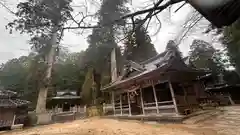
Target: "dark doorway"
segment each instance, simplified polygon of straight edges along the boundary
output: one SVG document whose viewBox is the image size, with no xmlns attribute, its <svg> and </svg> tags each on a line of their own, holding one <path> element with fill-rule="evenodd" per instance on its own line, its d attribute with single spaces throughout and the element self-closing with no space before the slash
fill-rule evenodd
<svg viewBox="0 0 240 135">
<path fill-rule="evenodd" d="M 63 106 L 63 112 L 70 111 L 70 105 L 67 103 L 66 102 Z"/>
<path fill-rule="evenodd" d="M 170 90 L 168 86 L 168 83 L 161 83 L 163 84 L 159 84 L 155 85 L 156 93 L 158 102 L 168 101 L 172 101 L 172 98 Z"/>
</svg>

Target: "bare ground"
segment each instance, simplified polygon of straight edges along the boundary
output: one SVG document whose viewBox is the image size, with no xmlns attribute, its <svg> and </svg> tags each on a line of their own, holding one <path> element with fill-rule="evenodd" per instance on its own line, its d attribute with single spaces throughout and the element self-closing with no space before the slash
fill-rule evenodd
<svg viewBox="0 0 240 135">
<path fill-rule="evenodd" d="M 233 135 L 240 135 L 240 106 L 228 106 L 223 108 L 223 112 L 221 114 L 214 117 L 212 117 L 198 124 L 198 127 L 204 127 L 210 129 L 214 129 L 218 134 Z"/>
<path fill-rule="evenodd" d="M 223 108 L 223 112 L 216 116 L 208 118 L 207 119 L 196 124 L 148 124 L 137 121 L 121 121 L 108 119 L 94 118 L 83 120 L 79 120 L 71 122 L 48 125 L 43 126 L 39 126 L 32 128 L 16 131 L 5 132 L 0 135 L 240 135 L 240 106 L 230 106 Z"/>
<path fill-rule="evenodd" d="M 90 118 L 92 119 L 83 120 L 79 120 L 72 122 L 55 124 L 35 127 L 33 128 L 17 131 L 16 131 L 7 132 L 0 135 L 217 135 L 216 131 L 210 130 L 212 129 L 208 129 L 200 128 L 202 129 L 194 128 L 189 128 L 184 125 L 178 124 L 157 124 L 159 125 L 145 124 L 140 122 L 134 121 L 122 121 L 106 119 L 94 118 Z"/>
</svg>

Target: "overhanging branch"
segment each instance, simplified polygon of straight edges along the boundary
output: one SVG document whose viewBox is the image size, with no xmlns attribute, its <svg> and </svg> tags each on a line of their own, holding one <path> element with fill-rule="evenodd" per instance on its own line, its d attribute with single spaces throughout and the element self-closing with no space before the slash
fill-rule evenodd
<svg viewBox="0 0 240 135">
<path fill-rule="evenodd" d="M 15 15 L 15 12 L 13 11 L 7 6 L 2 2 L 0 0 L 0 5 L 4 7 L 6 10 L 7 8 L 8 13 L 9 11 L 10 13 Z"/>
<path fill-rule="evenodd" d="M 133 12 L 135 13 L 128 14 L 124 16 L 120 17 L 120 18 L 108 23 L 99 25 L 87 26 L 81 26 L 79 25 L 75 27 L 66 27 L 63 29 L 84 29 L 99 28 L 113 24 L 125 19 L 131 18 L 135 18 L 133 17 L 140 15 L 147 13 L 150 13 L 144 18 L 146 19 L 142 20 L 141 24 L 143 24 L 147 21 L 146 20 L 159 13 L 165 9 L 169 6 L 173 4 L 175 4 L 183 1 L 185 0 L 170 0 L 164 4 L 163 5 L 159 5 L 163 2 L 163 0 L 159 0 L 152 8 L 144 9 L 139 11 Z"/>
</svg>

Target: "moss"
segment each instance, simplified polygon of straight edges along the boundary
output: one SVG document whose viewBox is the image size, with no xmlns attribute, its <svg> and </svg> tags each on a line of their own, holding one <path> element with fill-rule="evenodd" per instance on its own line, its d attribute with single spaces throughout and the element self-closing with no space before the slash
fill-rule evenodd
<svg viewBox="0 0 240 135">
<path fill-rule="evenodd" d="M 87 115 L 88 117 L 101 116 L 103 114 L 103 110 L 102 105 L 98 105 L 96 106 L 92 106 L 87 108 Z"/>
<path fill-rule="evenodd" d="M 35 126 L 37 123 L 37 115 L 34 113 L 29 113 L 25 122 L 24 121 L 24 126 L 28 127 L 33 126 Z"/>
<path fill-rule="evenodd" d="M 93 79 L 92 72 L 93 74 L 93 69 L 89 69 L 87 74 L 86 74 L 84 83 L 82 87 L 82 91 L 81 95 L 83 100 L 85 104 L 91 104 L 92 100 L 92 91 Z"/>
</svg>

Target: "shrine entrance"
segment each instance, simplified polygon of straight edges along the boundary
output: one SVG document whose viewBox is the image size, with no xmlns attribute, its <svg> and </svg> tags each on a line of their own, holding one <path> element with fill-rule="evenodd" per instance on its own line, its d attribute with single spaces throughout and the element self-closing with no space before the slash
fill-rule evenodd
<svg viewBox="0 0 240 135">
<path fill-rule="evenodd" d="M 64 103 L 63 106 L 63 112 L 67 112 L 70 111 L 70 105 L 68 103 Z"/>
<path fill-rule="evenodd" d="M 131 110 L 131 114 L 136 115 L 138 115 L 142 114 L 142 110 L 143 108 L 141 106 L 141 100 L 139 94 L 140 96 L 140 92 L 138 89 L 137 91 L 131 92 L 129 93 L 130 101 Z"/>
</svg>

